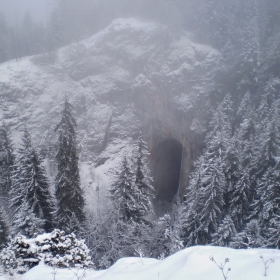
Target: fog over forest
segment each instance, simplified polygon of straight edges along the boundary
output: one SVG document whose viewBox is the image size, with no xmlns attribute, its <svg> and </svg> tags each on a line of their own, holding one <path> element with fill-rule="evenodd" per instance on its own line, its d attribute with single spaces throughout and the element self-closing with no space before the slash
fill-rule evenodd
<svg viewBox="0 0 280 280">
<path fill-rule="evenodd" d="M 77 273 L 96 270 L 92 279 L 115 279 L 116 272 L 125 270 L 134 263 L 136 255 L 143 266 L 135 279 L 172 279 L 166 271 L 176 275 L 175 279 L 199 279 L 197 275 L 212 275 L 208 280 L 217 279 L 215 269 L 226 279 L 250 279 L 250 272 L 258 280 L 266 273 L 276 280 L 279 274 L 280 247 L 280 0 L 27 0 L 0 0 L 0 251 L 0 273 L 7 275 L 24 274 L 27 280 L 44 271 L 55 279 L 57 269 L 65 268 L 76 269 L 76 279 L 87 279 L 85 273 L 79 278 Z M 228 255 L 238 259 L 239 251 L 234 249 L 253 249 L 249 260 L 247 250 L 240 254 L 249 268 L 244 269 L 240 262 L 233 260 L 233 270 L 238 267 L 238 274 L 231 273 Z M 136 277 L 135 268 L 119 276 L 121 280 Z M 264 267 L 265 273 L 259 272 L 256 258 Z M 193 263 L 196 268 L 190 272 Z M 67 274 L 59 270 L 60 275 Z"/>
</svg>

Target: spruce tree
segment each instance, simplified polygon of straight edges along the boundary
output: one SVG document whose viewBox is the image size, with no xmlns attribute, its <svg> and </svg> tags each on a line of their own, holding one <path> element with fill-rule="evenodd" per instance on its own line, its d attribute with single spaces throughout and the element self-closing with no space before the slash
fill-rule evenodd
<svg viewBox="0 0 280 280">
<path fill-rule="evenodd" d="M 140 195 L 135 191 L 137 191 L 135 187 L 134 180 L 134 175 L 125 156 L 122 161 L 119 174 L 117 179 L 113 186 L 110 190 L 111 195 L 110 197 L 113 203 L 118 214 L 118 218 L 122 221 L 126 223 L 133 221 L 137 223 L 139 219 L 140 214 L 138 208 L 137 210 L 136 203 L 137 195 Z"/>
<path fill-rule="evenodd" d="M 251 220 L 251 221 L 247 223 L 243 231 L 239 233 L 235 236 L 234 235 L 233 240 L 230 244 L 230 246 L 234 248 L 241 249 L 259 248 L 263 246 L 264 246 L 265 241 L 262 237 L 260 233 L 261 230 L 257 220 Z"/>
<path fill-rule="evenodd" d="M 201 240 L 202 244 L 207 244 L 211 242 L 211 235 L 217 231 L 218 226 L 221 221 L 223 217 L 223 210 L 225 205 L 224 196 L 226 189 L 226 181 L 225 176 L 223 172 L 223 166 L 220 158 L 215 158 L 206 163 L 206 168 L 202 182 L 202 186 L 199 199 L 199 204 L 198 208 L 199 214 L 199 228 L 197 229 L 201 236 Z"/>
<path fill-rule="evenodd" d="M 214 113 L 210 125 L 210 130 L 206 137 L 206 147 L 191 176 L 190 185 L 187 189 L 186 201 L 187 201 L 184 212 L 185 219 L 184 223 L 184 238 L 187 245 L 206 244 L 211 242 L 211 237 L 216 231 L 225 214 L 228 212 L 230 194 L 238 177 L 238 156 L 235 142 L 232 138 L 232 103 L 228 94 Z"/>
<path fill-rule="evenodd" d="M 82 226 L 85 221 L 85 216 L 84 209 L 85 201 L 84 194 L 81 188 L 78 161 L 79 161 L 77 148 L 76 145 L 76 133 L 77 125 L 74 116 L 72 106 L 66 97 L 65 99 L 61 113 L 61 118 L 55 129 L 58 133 L 58 151 L 56 157 L 58 172 L 55 181 L 56 190 L 57 208 L 55 213 L 56 217 L 57 226 L 69 233 L 73 231 L 80 231 Z"/>
<path fill-rule="evenodd" d="M 9 233 L 9 229 L 8 225 L 7 216 L 4 209 L 2 208 L 0 208 L 0 250 L 8 241 Z"/>
<path fill-rule="evenodd" d="M 270 236 L 267 242 L 267 247 L 273 248 L 280 249 L 280 218 L 278 218 L 278 225 L 275 227 L 271 227 L 267 230 L 269 230 L 269 236 Z"/>
<path fill-rule="evenodd" d="M 259 199 L 255 201 L 253 210 L 253 214 L 257 215 L 259 224 L 262 230 L 262 233 L 265 238 L 270 239 L 273 235 L 275 230 L 279 229 L 280 215 L 280 163 L 278 162 L 274 168 L 270 167 L 264 175 L 261 181 L 259 182 L 257 190 L 257 195 Z"/>
<path fill-rule="evenodd" d="M 276 165 L 278 154 L 280 144 L 279 129 L 277 124 L 277 120 L 273 117 L 265 122 L 259 131 L 258 136 L 259 136 L 257 140 L 260 145 L 255 147 L 259 150 L 257 150 L 254 164 L 255 168 L 256 180 L 260 179 L 262 177 L 269 167 L 273 167 Z"/>
<path fill-rule="evenodd" d="M 149 171 L 147 159 L 148 154 L 146 144 L 141 135 L 138 140 L 137 151 L 135 149 L 136 157 L 136 161 L 129 160 L 126 156 L 122 159 L 120 169 L 115 182 L 110 190 L 110 198 L 114 205 L 114 212 L 112 215 L 116 217 L 116 221 L 115 224 L 117 229 L 118 241 L 114 246 L 120 248 L 122 256 L 132 256 L 137 251 L 143 253 L 147 253 L 149 250 L 147 245 L 149 242 L 147 236 L 148 236 L 147 232 L 151 231 L 151 222 L 148 221 L 148 215 L 153 216 L 150 199 L 153 194 L 153 188 L 151 184 L 151 178 L 149 175 Z"/>
<path fill-rule="evenodd" d="M 14 163 L 15 159 L 9 133 L 6 127 L 2 126 L 4 127 L 0 127 L 0 201 L 3 206 L 8 210 L 8 202 L 9 192 L 11 188 L 11 176 Z"/>
<path fill-rule="evenodd" d="M 135 185 L 136 191 L 137 189 L 138 194 L 136 198 L 136 206 L 138 210 L 138 224 L 141 220 L 146 223 L 148 222 L 145 218 L 147 215 L 152 214 L 151 198 L 153 197 L 154 193 L 154 189 L 152 185 L 152 179 L 150 175 L 150 170 L 148 164 L 148 154 L 149 156 L 147 145 L 143 138 L 142 133 L 139 134 L 137 149 L 138 149 L 137 153 L 136 164 Z"/>
<path fill-rule="evenodd" d="M 277 209 L 277 202 L 274 196 L 278 192 L 278 180 L 280 167 L 278 162 L 279 155 L 280 139 L 279 120 L 278 102 L 275 103 L 270 111 L 270 114 L 267 115 L 266 122 L 260 124 L 258 138 L 257 140 L 260 145 L 256 145 L 256 151 L 254 161 L 254 167 L 255 175 L 253 184 L 254 190 L 254 200 L 251 205 L 251 210 L 250 219 L 254 218 L 259 220 L 258 221 L 262 229 L 268 226 L 266 221 L 273 215 L 278 215 L 275 213 L 275 206 Z M 267 205 L 275 205 L 272 207 Z"/>
<path fill-rule="evenodd" d="M 32 211 L 36 218 L 42 220 L 43 230 L 50 231 L 52 227 L 52 214 L 53 210 L 52 203 L 52 198 L 50 192 L 48 180 L 41 162 L 37 153 L 32 146 L 30 134 L 25 127 L 22 139 L 22 144 L 18 151 L 18 157 L 14 169 L 12 177 L 12 186 L 10 194 L 10 207 L 13 211 L 13 220 L 18 213 L 18 212 L 22 211 L 23 204 L 26 203 L 28 207 L 28 210 Z"/>
<path fill-rule="evenodd" d="M 195 170 L 191 173 L 190 178 L 189 185 L 186 191 L 186 199 L 182 206 L 182 210 L 179 219 L 181 220 L 182 228 L 182 235 L 186 246 L 191 246 L 201 244 L 199 233 L 197 230 L 199 226 L 199 200 L 201 191 L 202 183 L 202 177 L 204 173 L 204 169 L 205 167 L 204 162 L 204 158 L 202 155 L 195 163 Z"/>
<path fill-rule="evenodd" d="M 252 195 L 251 186 L 250 175 L 247 169 L 241 171 L 241 176 L 236 184 L 234 189 L 233 189 L 230 203 L 230 207 L 229 211 L 236 228 L 239 231 L 243 230 L 246 222 L 246 220 L 249 214 L 250 207 L 250 203 L 252 199 Z"/>
<path fill-rule="evenodd" d="M 19 234 L 24 235 L 29 238 L 35 237 L 34 236 L 34 235 L 42 233 L 45 225 L 45 221 L 40 218 L 36 216 L 33 210 L 29 205 L 29 204 L 25 198 L 22 203 L 18 210 L 15 214 L 13 218 L 12 225 L 12 234 L 15 235 Z"/>
<path fill-rule="evenodd" d="M 212 241 L 213 245 L 220 246 L 224 246 L 228 247 L 235 236 L 236 236 L 237 232 L 233 221 L 229 215 L 227 215 L 222 221 L 219 225 L 218 229 L 217 230 L 212 236 Z"/>
<path fill-rule="evenodd" d="M 253 172 L 253 160 L 255 140 L 255 117 L 253 111 L 253 107 L 251 101 L 250 93 L 248 91 L 243 98 L 238 109 L 237 114 L 237 128 L 234 136 L 237 141 L 238 151 L 238 161 L 239 175 L 233 189 L 231 193 L 231 198 L 229 202 L 229 212 L 231 217 L 234 222 L 237 231 L 243 230 L 247 219 L 249 215 L 250 206 L 252 202 L 253 196 L 252 180 Z"/>
</svg>

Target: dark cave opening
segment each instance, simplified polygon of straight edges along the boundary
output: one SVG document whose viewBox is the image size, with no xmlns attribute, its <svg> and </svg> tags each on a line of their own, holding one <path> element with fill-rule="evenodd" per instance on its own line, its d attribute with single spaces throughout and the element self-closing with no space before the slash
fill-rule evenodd
<svg viewBox="0 0 280 280">
<path fill-rule="evenodd" d="M 161 216 L 172 209 L 172 202 L 174 198 L 178 191 L 180 180 L 181 166 L 183 146 L 179 142 L 174 139 L 167 139 L 160 142 L 152 151 L 151 156 L 151 160 L 152 174 L 154 179 L 155 197 L 153 202 L 156 214 L 159 216 Z"/>
</svg>

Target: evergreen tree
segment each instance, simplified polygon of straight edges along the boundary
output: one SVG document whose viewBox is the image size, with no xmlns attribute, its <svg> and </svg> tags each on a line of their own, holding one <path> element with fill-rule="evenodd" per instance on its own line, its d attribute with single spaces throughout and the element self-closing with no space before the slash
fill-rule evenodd
<svg viewBox="0 0 280 280">
<path fill-rule="evenodd" d="M 182 228 L 182 235 L 184 242 L 186 246 L 191 246 L 201 244 L 201 241 L 197 230 L 199 226 L 199 199 L 201 190 L 202 178 L 204 171 L 205 166 L 204 163 L 204 157 L 202 156 L 195 162 L 195 169 L 190 176 L 190 181 L 186 191 L 186 200 L 183 204 L 182 210 L 181 214 L 179 218 L 181 220 Z"/>
<path fill-rule="evenodd" d="M 208 163 L 207 161 L 204 175 L 202 181 L 202 186 L 199 199 L 199 225 L 198 232 L 200 232 L 202 244 L 208 244 L 211 240 L 211 235 L 216 232 L 219 224 L 222 219 L 223 215 L 223 209 L 225 205 L 224 199 L 224 195 L 226 190 L 226 180 L 223 171 L 223 166 L 221 160 L 219 158 L 211 159 Z"/>
<path fill-rule="evenodd" d="M 147 220 L 147 216 L 152 214 L 151 202 L 150 200 L 153 194 L 153 187 L 151 184 L 152 179 L 151 178 L 149 172 L 147 157 L 148 153 L 146 144 L 143 139 L 141 134 L 137 146 L 137 154 L 135 166 L 135 175 L 134 172 L 133 167 L 130 166 L 126 157 L 124 157 L 121 165 L 121 169 L 117 179 L 114 185 L 110 191 L 112 200 L 116 206 L 119 212 L 119 216 L 122 221 L 127 222 L 132 221 L 137 224 L 150 224 Z"/>
<path fill-rule="evenodd" d="M 137 196 L 141 195 L 135 187 L 134 180 L 134 175 L 129 165 L 126 157 L 124 157 L 121 164 L 120 172 L 116 181 L 113 186 L 110 190 L 111 195 L 110 197 L 114 204 L 118 214 L 120 220 L 126 223 L 133 221 L 137 223 L 142 215 L 140 211 L 137 208 L 136 202 Z"/>
<path fill-rule="evenodd" d="M 230 244 L 230 246 L 235 248 L 242 249 L 259 248 L 263 246 L 264 246 L 264 240 L 260 234 L 260 228 L 258 223 L 257 220 L 251 220 L 251 221 L 247 223 L 243 231 L 239 233 L 235 236 L 234 235 L 233 240 Z"/>
<path fill-rule="evenodd" d="M 232 132 L 232 103 L 229 95 L 227 95 L 217 108 L 210 123 L 210 130 L 206 137 L 206 147 L 201 158 L 197 164 L 195 169 L 191 176 L 190 185 L 187 189 L 187 201 L 184 212 L 185 220 L 183 223 L 184 227 L 184 238 L 187 245 L 204 244 L 211 242 L 211 237 L 216 231 L 225 214 L 228 210 L 230 194 L 238 177 L 238 167 L 237 150 L 234 142 L 231 138 Z"/>
<path fill-rule="evenodd" d="M 269 168 L 263 177 L 258 186 L 257 193 L 259 200 L 255 201 L 253 212 L 253 214 L 258 213 L 258 221 L 260 226 L 262 230 L 262 234 L 268 239 L 274 234 L 274 231 L 278 229 L 280 220 L 280 164 L 279 161 L 274 168 Z"/>
<path fill-rule="evenodd" d="M 136 162 L 135 187 L 139 193 L 136 197 L 137 208 L 139 212 L 139 219 L 138 223 L 141 219 L 147 223 L 144 217 L 152 213 L 151 203 L 151 199 L 154 194 L 154 189 L 152 185 L 152 179 L 150 175 L 150 170 L 148 166 L 148 154 L 149 156 L 147 145 L 143 138 L 142 134 L 140 132 L 137 146 L 138 150 Z"/>
<path fill-rule="evenodd" d="M 44 227 L 45 221 L 40 218 L 36 216 L 32 208 L 30 208 L 29 203 L 24 199 L 18 210 L 15 214 L 13 218 L 12 227 L 12 234 L 15 235 L 20 234 L 30 238 L 35 237 L 33 236 L 43 232 L 42 228 Z"/>
<path fill-rule="evenodd" d="M 123 158 L 118 175 L 114 184 L 110 190 L 110 198 L 114 205 L 114 212 L 112 215 L 116 217 L 116 221 L 115 224 L 117 229 L 118 241 L 113 247 L 124 248 L 120 249 L 123 256 L 131 256 L 135 254 L 146 254 L 149 250 L 148 232 L 151 230 L 151 223 L 147 218 L 154 213 L 152 213 L 150 198 L 152 197 L 153 188 L 151 184 L 151 180 L 148 167 L 147 158 L 148 154 L 146 144 L 140 135 L 137 150 L 136 162 L 129 163 L 127 157 Z"/>
<path fill-rule="evenodd" d="M 280 220 L 278 217 L 278 226 L 274 227 L 271 227 L 267 230 L 269 230 L 269 234 L 270 236 L 267 243 L 267 247 L 273 248 L 280 249 Z"/>
<path fill-rule="evenodd" d="M 232 197 L 230 203 L 230 214 L 238 231 L 244 229 L 245 223 L 247 218 L 249 214 L 250 207 L 250 203 L 252 198 L 251 184 L 250 177 L 248 170 L 242 170 L 241 172 L 241 176 L 238 181 L 233 191 L 232 192 Z"/>
<path fill-rule="evenodd" d="M 231 196 L 229 208 L 229 212 L 231 217 L 234 222 L 236 229 L 239 231 L 243 230 L 247 219 L 249 215 L 250 206 L 252 202 L 253 196 L 252 183 L 253 167 L 252 162 L 254 154 L 255 136 L 255 119 L 252 106 L 250 94 L 248 91 L 243 98 L 238 109 L 237 114 L 237 128 L 235 134 L 235 139 L 237 140 L 238 152 L 238 161 L 239 175 L 232 191 Z"/>
<path fill-rule="evenodd" d="M 255 175 L 253 183 L 254 191 L 254 200 L 251 205 L 252 212 L 249 218 L 254 218 L 259 219 L 260 227 L 264 227 L 267 225 L 264 223 L 267 210 L 264 209 L 264 205 L 270 205 L 275 198 L 273 197 L 272 193 L 277 193 L 278 185 L 277 179 L 278 179 L 280 167 L 278 163 L 280 141 L 279 120 L 279 114 L 277 106 L 279 102 L 275 102 L 272 109 L 267 116 L 266 121 L 260 124 L 258 138 L 257 140 L 260 145 L 255 144 L 256 151 L 254 160 L 254 169 Z M 275 201 L 273 209 L 278 203 Z M 270 190 L 268 192 L 268 185 Z M 260 131 L 262 127 L 263 131 Z"/>
<path fill-rule="evenodd" d="M 227 215 L 222 221 L 219 226 L 217 230 L 212 236 L 212 241 L 213 245 L 220 246 L 224 246 L 228 247 L 233 238 L 235 237 L 237 233 L 233 221 L 229 215 Z"/>
<path fill-rule="evenodd" d="M 25 127 L 22 140 L 22 144 L 18 152 L 18 158 L 13 172 L 12 181 L 12 186 L 10 194 L 10 206 L 13 211 L 13 219 L 17 216 L 19 211 L 32 211 L 36 218 L 41 220 L 45 230 L 48 231 L 52 228 L 52 216 L 51 214 L 53 211 L 51 194 L 50 193 L 48 180 L 46 176 L 45 171 L 41 164 L 39 157 L 33 147 L 32 147 L 30 135 Z M 27 204 L 26 209 L 22 209 L 24 203 Z"/>
<path fill-rule="evenodd" d="M 9 232 L 9 230 L 7 218 L 5 211 L 3 208 L 0 208 L 0 249 L 8 242 Z"/>
<path fill-rule="evenodd" d="M 150 254 L 155 258 L 162 259 L 168 257 L 168 256 L 177 252 L 183 248 L 183 243 L 181 239 L 180 234 L 181 228 L 176 217 L 172 217 L 170 214 L 166 214 L 159 219 L 159 220 L 154 226 L 152 233 L 153 235 L 152 240 L 152 244 L 150 244 L 151 250 Z"/>
<path fill-rule="evenodd" d="M 9 134 L 6 127 L 1 127 L 0 130 L 0 199 L 1 203 L 6 209 L 7 211 L 8 207 L 8 202 L 9 192 L 11 188 L 11 176 L 12 170 L 14 163 L 15 158 L 13 153 L 13 149 Z"/>
<path fill-rule="evenodd" d="M 59 148 L 56 157 L 58 172 L 55 180 L 57 204 L 56 217 L 57 226 L 59 227 L 68 233 L 74 231 L 79 231 L 85 220 L 84 207 L 85 203 L 84 194 L 80 186 L 80 179 L 78 161 L 79 159 L 76 144 L 76 131 L 77 125 L 73 113 L 72 106 L 66 97 L 63 107 L 60 120 L 56 127 L 56 131 L 58 131 L 59 137 Z"/>
</svg>

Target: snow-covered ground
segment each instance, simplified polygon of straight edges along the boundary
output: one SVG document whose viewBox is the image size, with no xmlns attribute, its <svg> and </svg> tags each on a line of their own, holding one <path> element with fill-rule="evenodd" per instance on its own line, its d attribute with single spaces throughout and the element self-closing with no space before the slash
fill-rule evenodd
<svg viewBox="0 0 280 280">
<path fill-rule="evenodd" d="M 184 280 L 221 280 L 225 279 L 222 272 L 217 265 L 225 264 L 225 259 L 229 258 L 224 267 L 224 274 L 228 273 L 227 280 L 259 280 L 263 279 L 272 280 L 280 280 L 280 250 L 255 249 L 241 250 L 237 250 L 226 248 L 206 246 L 189 247 L 163 260 L 159 260 L 143 258 L 125 258 L 120 260 L 108 270 L 100 271 L 87 270 L 85 278 L 78 278 L 75 274 L 82 275 L 82 271 L 63 269 L 58 270 L 54 276 L 54 271 L 51 267 L 43 265 L 38 265 L 25 274 L 16 278 L 1 276 L 0 280 L 8 279 L 27 280 L 70 280 L 81 279 L 88 280 L 92 279 L 97 280 Z M 268 260 L 267 267 L 265 277 L 265 264 Z M 213 257 L 217 264 L 209 259 Z"/>
</svg>

